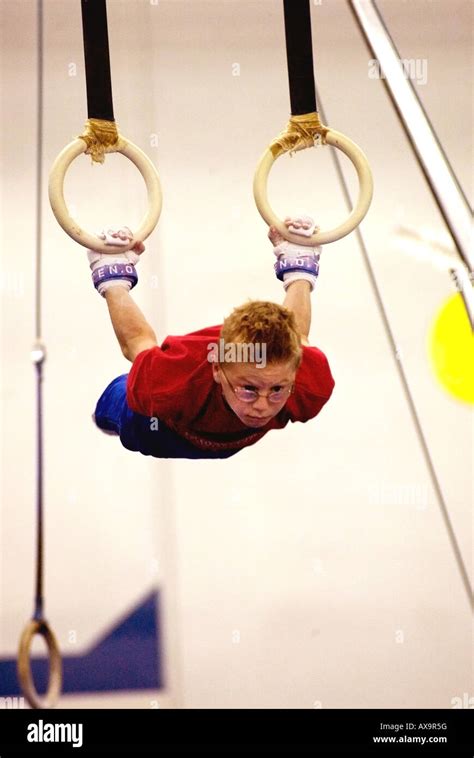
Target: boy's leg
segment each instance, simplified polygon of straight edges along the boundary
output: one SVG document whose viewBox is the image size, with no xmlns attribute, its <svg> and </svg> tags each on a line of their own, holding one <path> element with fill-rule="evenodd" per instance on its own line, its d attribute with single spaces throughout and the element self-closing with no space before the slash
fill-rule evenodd
<svg viewBox="0 0 474 758">
<path fill-rule="evenodd" d="M 121 421 L 126 401 L 126 386 L 128 373 L 118 377 L 111 382 L 104 391 L 98 401 L 93 416 L 96 425 L 104 432 L 112 434 L 120 434 L 121 428 Z"/>
<path fill-rule="evenodd" d="M 294 313 L 297 327 L 302 339 L 302 344 L 309 344 L 308 335 L 310 330 L 311 320 L 311 286 L 309 281 L 303 280 L 297 280 L 290 283 L 286 291 L 286 296 L 283 305 Z"/>
<path fill-rule="evenodd" d="M 226 458 L 236 454 L 238 450 L 217 452 L 204 450 L 198 448 L 169 428 L 159 419 L 146 417 L 131 411 L 126 402 L 126 387 L 128 374 L 124 374 L 113 380 L 104 391 L 98 401 L 93 417 L 96 424 L 104 433 L 118 435 L 121 443 L 126 449 L 159 458 L 184 458 L 191 459 Z"/>
</svg>

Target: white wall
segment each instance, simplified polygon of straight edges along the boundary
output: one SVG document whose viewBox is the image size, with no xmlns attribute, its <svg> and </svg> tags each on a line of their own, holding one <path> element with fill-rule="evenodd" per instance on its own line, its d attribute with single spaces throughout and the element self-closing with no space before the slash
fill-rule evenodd
<svg viewBox="0 0 474 758">
<path fill-rule="evenodd" d="M 129 369 L 115 342 L 103 301 L 92 291 L 84 252 L 57 227 L 44 194 L 44 336 L 48 349 L 45 385 L 46 424 L 47 610 L 67 655 L 69 630 L 76 629 L 81 650 L 138 594 L 158 583 L 163 590 L 167 672 L 163 707 L 210 708 L 450 708 L 452 698 L 470 690 L 470 618 L 467 597 L 354 234 L 324 250 L 314 305 L 311 341 L 326 352 L 337 384 L 333 397 L 318 419 L 273 434 L 227 461 L 155 461 L 131 453 L 95 429 L 89 419 L 96 397 L 109 380 Z M 108 0 L 115 117 L 122 133 L 146 150 L 158 167 L 164 191 L 164 212 L 140 265 L 140 284 L 133 293 L 161 338 L 216 323 L 247 297 L 282 301 L 282 290 L 272 273 L 272 251 L 252 197 L 252 177 L 260 154 L 287 122 L 289 108 L 282 10 L 280 2 Z M 448 274 L 393 249 L 393 230 L 398 223 L 443 234 L 443 224 L 380 82 L 368 78 L 368 54 L 345 3 L 337 0 L 312 7 L 316 77 L 330 125 L 356 140 L 369 157 L 375 179 L 374 203 L 362 227 L 379 285 L 394 330 L 464 563 L 471 572 L 472 418 L 468 409 L 446 394 L 433 377 L 426 352 L 426 334 L 440 306 L 453 291 Z M 1 656 L 14 654 L 19 630 L 30 614 L 34 552 L 34 374 L 28 358 L 34 334 L 35 3 L 2 0 L 2 124 L 2 250 L 2 371 Z M 427 60 L 428 82 L 415 85 L 465 190 L 472 197 L 468 156 L 472 147 L 469 99 L 469 4 L 440 2 L 388 0 L 379 3 L 402 56 Z M 86 112 L 79 3 L 46 0 L 45 11 L 44 177 L 61 147 L 82 130 Z M 77 160 L 68 175 L 67 197 L 88 229 L 113 221 L 137 225 L 146 199 L 139 176 L 123 158 L 110 156 L 102 168 Z M 270 177 L 270 200 L 281 215 L 307 208 L 327 228 L 346 214 L 330 154 L 320 149 L 280 159 Z M 100 707 L 108 697 L 65 701 Z M 148 708 L 150 694 L 123 700 Z"/>
</svg>

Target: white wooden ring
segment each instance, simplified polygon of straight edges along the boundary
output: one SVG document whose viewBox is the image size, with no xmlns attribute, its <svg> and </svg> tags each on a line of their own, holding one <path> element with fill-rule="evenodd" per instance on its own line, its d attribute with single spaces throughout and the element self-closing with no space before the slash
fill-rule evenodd
<svg viewBox="0 0 474 758">
<path fill-rule="evenodd" d="M 33 619 L 26 625 L 20 640 L 18 660 L 18 675 L 22 691 L 28 702 L 32 708 L 52 708 L 56 705 L 61 693 L 62 683 L 62 662 L 58 644 L 54 634 L 46 621 Z M 31 668 L 31 646 L 35 635 L 41 635 L 44 639 L 48 648 L 49 668 L 49 677 L 47 690 L 44 696 L 39 695 L 34 684 Z"/>
<path fill-rule="evenodd" d="M 54 162 L 50 172 L 48 189 L 51 208 L 58 222 L 65 232 L 77 242 L 85 247 L 104 253 L 117 253 L 118 248 L 107 245 L 95 235 L 84 231 L 70 215 L 64 197 L 64 181 L 66 173 L 73 160 L 86 151 L 87 147 L 85 140 L 78 138 L 67 145 L 59 154 Z M 119 152 L 134 163 L 143 177 L 147 188 L 148 198 L 148 209 L 138 229 L 134 234 L 133 240 L 126 246 L 120 246 L 119 252 L 123 253 L 131 249 L 137 241 L 143 241 L 151 234 L 159 219 L 162 207 L 162 195 L 160 183 L 157 171 L 152 162 L 144 152 L 131 142 L 120 136 L 117 145 L 105 152 Z"/>
<path fill-rule="evenodd" d="M 269 148 L 263 153 L 256 170 L 253 186 L 254 196 L 258 211 L 269 226 L 275 226 L 286 240 L 302 245 L 312 246 L 326 244 L 338 240 L 352 232 L 360 223 L 368 211 L 371 202 L 373 191 L 373 185 L 372 174 L 366 156 L 356 144 L 343 134 L 329 128 L 325 138 L 327 143 L 339 149 L 347 155 L 356 169 L 359 181 L 359 193 L 357 201 L 351 213 L 344 223 L 327 231 L 320 230 L 309 238 L 290 233 L 284 223 L 276 216 L 267 199 L 267 180 L 272 166 L 276 159 Z"/>
</svg>

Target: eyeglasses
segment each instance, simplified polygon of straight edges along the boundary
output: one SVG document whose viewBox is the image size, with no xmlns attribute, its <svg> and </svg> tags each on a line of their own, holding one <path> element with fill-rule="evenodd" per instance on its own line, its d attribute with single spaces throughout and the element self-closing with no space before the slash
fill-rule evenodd
<svg viewBox="0 0 474 758">
<path fill-rule="evenodd" d="M 250 403 L 256 401 L 260 397 L 267 397 L 270 403 L 277 403 L 284 399 L 292 393 L 294 388 L 294 383 L 289 387 L 285 387 L 278 390 L 271 390 L 267 393 L 263 393 L 256 390 L 240 386 L 235 386 L 231 383 L 223 369 L 222 366 L 219 366 L 227 382 L 234 393 L 239 400 Z"/>
</svg>

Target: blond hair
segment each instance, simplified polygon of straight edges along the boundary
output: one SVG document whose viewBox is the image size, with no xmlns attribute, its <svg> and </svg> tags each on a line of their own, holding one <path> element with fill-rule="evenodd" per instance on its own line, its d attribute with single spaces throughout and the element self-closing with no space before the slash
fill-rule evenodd
<svg viewBox="0 0 474 758">
<path fill-rule="evenodd" d="M 250 300 L 235 308 L 223 322 L 220 334 L 220 338 L 227 344 L 232 343 L 258 343 L 266 345 L 266 359 L 268 363 L 286 363 L 291 361 L 296 369 L 300 365 L 302 355 L 301 338 L 297 328 L 294 313 L 287 308 L 269 301 Z"/>
</svg>

